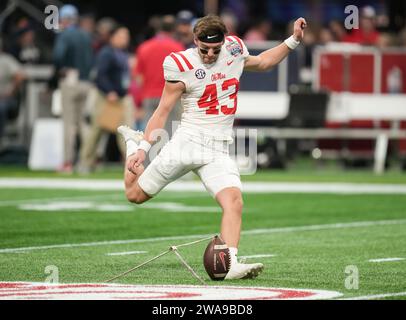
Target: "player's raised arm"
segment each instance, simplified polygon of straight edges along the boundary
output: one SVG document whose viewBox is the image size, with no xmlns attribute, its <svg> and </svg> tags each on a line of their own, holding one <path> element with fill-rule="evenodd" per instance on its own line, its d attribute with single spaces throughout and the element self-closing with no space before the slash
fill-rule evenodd
<svg viewBox="0 0 406 320">
<path fill-rule="evenodd" d="M 256 56 L 248 56 L 245 62 L 244 70 L 253 71 L 267 71 L 269 70 L 280 62 L 288 55 L 290 51 L 296 48 L 300 43 L 303 38 L 304 34 L 304 29 L 306 26 L 306 22 L 304 18 L 300 18 L 295 21 L 294 26 L 294 31 L 292 36 L 284 41 L 283 43 L 273 48 L 267 50 L 263 52 Z"/>
</svg>

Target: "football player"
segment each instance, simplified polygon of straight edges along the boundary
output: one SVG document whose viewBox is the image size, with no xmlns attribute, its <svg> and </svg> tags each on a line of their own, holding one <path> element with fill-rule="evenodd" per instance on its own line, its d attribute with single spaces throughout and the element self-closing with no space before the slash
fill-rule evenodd
<svg viewBox="0 0 406 320">
<path fill-rule="evenodd" d="M 240 176 L 236 163 L 230 157 L 228 152 L 229 144 L 233 142 L 232 131 L 234 118 L 237 107 L 237 97 L 240 76 L 244 70 L 257 71 L 268 71 L 285 58 L 291 50 L 295 49 L 303 38 L 306 22 L 304 18 L 300 18 L 295 21 L 293 35 L 277 46 L 267 50 L 256 56 L 250 55 L 243 41 L 235 36 L 227 36 L 226 26 L 218 16 L 208 15 L 198 20 L 194 27 L 195 47 L 182 52 L 172 53 L 166 57 L 163 64 L 165 84 L 158 108 L 149 120 L 144 134 L 123 126 L 118 128 L 118 132 L 124 137 L 127 145 L 127 158 L 125 168 L 125 189 L 128 200 L 138 204 L 145 202 L 159 193 L 166 185 L 191 171 L 198 175 L 209 193 L 214 197 L 222 209 L 221 237 L 229 247 L 231 258 L 231 267 L 225 279 L 255 278 L 263 268 L 263 263 L 244 264 L 237 261 L 237 250 L 240 238 L 243 205 Z M 157 139 L 156 130 L 163 128 L 170 112 L 180 98 L 183 108 L 183 112 L 180 125 L 171 139 L 145 170 L 143 163 L 152 145 Z"/>
</svg>

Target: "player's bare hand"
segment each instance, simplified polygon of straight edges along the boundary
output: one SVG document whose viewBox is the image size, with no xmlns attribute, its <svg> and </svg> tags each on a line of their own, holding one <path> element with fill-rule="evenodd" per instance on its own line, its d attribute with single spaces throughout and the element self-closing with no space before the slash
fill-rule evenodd
<svg viewBox="0 0 406 320">
<path fill-rule="evenodd" d="M 136 151 L 136 153 L 130 156 L 129 159 L 127 166 L 127 169 L 131 172 L 135 174 L 136 174 L 137 168 L 145 161 L 146 155 L 145 151 L 140 149 Z"/>
<path fill-rule="evenodd" d="M 302 18 L 298 18 L 294 23 L 294 27 L 293 36 L 296 41 L 302 41 L 302 40 L 304 36 L 304 30 L 307 26 L 306 20 L 305 19 L 301 17 Z"/>
</svg>

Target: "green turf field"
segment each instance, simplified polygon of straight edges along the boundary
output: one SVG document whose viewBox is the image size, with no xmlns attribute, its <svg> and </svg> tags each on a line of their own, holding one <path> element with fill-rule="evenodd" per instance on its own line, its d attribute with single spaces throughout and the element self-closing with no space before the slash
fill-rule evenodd
<svg viewBox="0 0 406 320">
<path fill-rule="evenodd" d="M 195 240 L 208 235 L 217 233 L 221 215 L 214 200 L 205 193 L 181 192 L 163 192 L 149 203 L 139 206 L 128 204 L 122 191 L 96 191 L 45 189 L 27 189 L 2 187 L 0 191 L 0 281 L 46 281 L 45 267 L 51 265 L 59 268 L 59 281 L 63 283 L 85 283 L 102 282 L 166 250 L 168 246 Z M 273 194 L 246 193 L 244 197 L 245 205 L 242 235 L 239 254 L 246 257 L 247 262 L 259 261 L 265 263 L 265 270 L 258 279 L 214 283 L 220 285 L 255 286 L 332 290 L 343 293 L 342 298 L 398 293 L 404 294 L 381 299 L 406 299 L 406 194 L 297 194 L 293 193 Z M 333 171 L 314 173 L 299 170 L 295 172 L 259 172 L 255 177 L 244 177 L 244 181 L 265 181 L 350 182 L 406 184 L 406 174 L 391 173 L 378 177 L 367 171 L 348 173 Z M 144 284 L 200 284 L 181 265 L 174 255 L 170 254 L 121 279 L 115 283 Z M 206 243 L 201 243 L 194 246 L 181 248 L 180 252 L 201 277 L 208 280 L 202 264 L 202 256 Z M 33 173 L 15 169 L 1 169 L 1 177 L 61 177 L 60 175 Z M 356 266 L 359 274 L 358 289 L 345 288 L 347 266 Z M 95 174 L 92 178 L 120 178 L 120 171 Z M 372 262 L 369 259 L 404 258 L 398 261 Z M 144 251 L 144 253 L 121 255 L 117 253 Z M 249 258 L 250 255 L 271 255 L 263 258 Z M 115 240 L 134 240 L 115 244 Z M 156 239 L 163 237 L 180 237 L 176 239 Z"/>
</svg>

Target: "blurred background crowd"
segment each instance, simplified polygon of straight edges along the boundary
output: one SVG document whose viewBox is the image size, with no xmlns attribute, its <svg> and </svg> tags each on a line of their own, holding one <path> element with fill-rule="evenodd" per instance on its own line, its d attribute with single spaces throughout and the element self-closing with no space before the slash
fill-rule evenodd
<svg viewBox="0 0 406 320">
<path fill-rule="evenodd" d="M 308 25 L 303 43 L 305 55 L 305 67 L 311 67 L 314 48 L 318 45 L 326 45 L 332 43 L 353 43 L 383 49 L 391 47 L 406 48 L 406 4 L 401 1 L 355 1 L 360 13 L 359 29 L 347 30 L 344 26 L 346 1 L 289 1 L 285 0 L 269 1 L 226 0 L 222 1 L 137 1 L 135 7 L 120 3 L 88 1 L 73 1 L 69 4 L 56 1 L 2 1 L 0 5 L 0 146 L 7 122 L 17 117 L 20 104 L 26 93 L 21 89 L 28 76 L 24 70 L 27 65 L 53 65 L 53 72 L 47 83 L 50 93 L 59 90 L 62 108 L 59 114 L 64 124 L 64 160 L 60 171 L 71 172 L 76 168 L 83 173 L 92 171 L 97 163 L 97 145 L 104 132 L 111 132 L 99 122 L 102 107 L 108 104 L 121 104 L 123 111 L 122 122 L 140 130 L 144 129 L 147 121 L 157 106 L 163 88 L 162 61 L 167 54 L 194 47 L 192 30 L 195 20 L 207 13 L 215 13 L 221 16 L 227 27 L 229 34 L 238 36 L 248 43 L 262 43 L 268 41 L 281 41 L 292 34 L 292 21 L 301 15 L 307 19 Z M 49 30 L 44 27 L 44 7 L 51 2 L 59 7 L 59 30 Z M 123 147 L 118 140 L 116 146 L 123 152 Z M 179 115 L 179 109 L 173 115 L 175 121 Z"/>
</svg>

